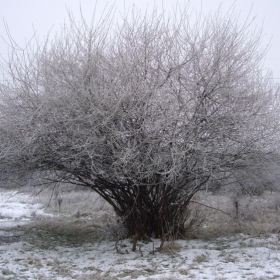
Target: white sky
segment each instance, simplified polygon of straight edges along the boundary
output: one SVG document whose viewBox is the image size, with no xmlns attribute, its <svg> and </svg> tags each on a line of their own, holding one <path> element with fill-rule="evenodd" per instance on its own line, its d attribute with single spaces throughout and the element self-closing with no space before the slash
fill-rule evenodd
<svg viewBox="0 0 280 280">
<path fill-rule="evenodd" d="M 58 30 L 63 23 L 67 20 L 67 11 L 66 7 L 75 15 L 79 18 L 79 11 L 81 5 L 85 18 L 90 19 L 96 3 L 98 11 L 102 11 L 106 4 L 109 6 L 115 5 L 116 13 L 116 17 L 126 6 L 126 10 L 134 4 L 138 9 L 152 9 L 154 5 L 160 10 L 172 11 L 176 3 L 183 7 L 189 4 L 191 8 L 205 12 L 214 11 L 222 4 L 222 9 L 226 11 L 234 4 L 236 13 L 240 13 L 241 19 L 245 19 L 251 10 L 251 17 L 256 16 L 255 25 L 263 26 L 264 38 L 264 44 L 270 42 L 270 46 L 265 63 L 265 67 L 272 70 L 274 74 L 274 78 L 280 81 L 280 0 L 197 0 L 138 0 L 78 0 L 0 0 L 0 53 L 4 58 L 7 54 L 7 45 L 2 38 L 7 38 L 4 21 L 9 27 L 10 32 L 15 40 L 19 45 L 24 46 L 24 42 L 31 38 L 35 30 L 42 39 L 52 27 L 53 31 Z"/>
</svg>

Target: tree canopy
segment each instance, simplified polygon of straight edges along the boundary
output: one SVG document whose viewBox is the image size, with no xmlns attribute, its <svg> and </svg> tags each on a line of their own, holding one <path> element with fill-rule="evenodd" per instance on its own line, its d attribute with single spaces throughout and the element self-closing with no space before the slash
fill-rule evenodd
<svg viewBox="0 0 280 280">
<path fill-rule="evenodd" d="M 71 183 L 90 187 L 112 205 L 130 233 L 140 237 L 147 236 L 165 237 L 170 235 L 177 236 L 182 232 L 188 212 L 188 205 L 194 194 L 206 185 L 212 179 L 221 181 L 237 170 L 256 164 L 265 153 L 274 152 L 277 146 L 278 128 L 278 89 L 269 74 L 265 74 L 262 65 L 265 53 L 260 48 L 261 32 L 253 31 L 250 22 L 240 23 L 234 15 L 217 13 L 207 17 L 200 16 L 194 24 L 186 12 L 171 19 L 155 11 L 150 15 L 144 15 L 134 12 L 117 25 L 113 24 L 109 13 L 95 25 L 88 25 L 84 19 L 78 23 L 70 16 L 70 22 L 55 39 L 33 45 L 23 51 L 13 50 L 7 62 L 9 81 L 0 85 L 0 168 L 13 176 L 39 174 L 54 181 Z"/>
</svg>

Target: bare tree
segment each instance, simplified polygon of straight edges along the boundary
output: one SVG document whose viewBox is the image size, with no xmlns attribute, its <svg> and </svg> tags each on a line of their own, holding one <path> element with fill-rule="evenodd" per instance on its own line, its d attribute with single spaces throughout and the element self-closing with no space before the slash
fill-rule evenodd
<svg viewBox="0 0 280 280">
<path fill-rule="evenodd" d="M 141 15 L 135 11 L 117 25 L 113 25 L 109 14 L 95 24 L 89 25 L 82 19 L 81 23 L 75 22 L 71 16 L 69 27 L 65 27 L 60 35 L 42 44 L 31 44 L 26 50 L 12 52 L 7 63 L 9 82 L 1 85 L 0 121 L 0 167 L 13 174 L 38 174 L 54 181 L 70 183 L 90 187 L 112 205 L 131 235 L 135 235 L 135 240 L 148 236 L 160 237 L 164 240 L 170 236 L 177 237 L 183 232 L 188 213 L 188 206 L 193 196 L 211 180 L 221 181 L 238 169 L 254 165 L 263 154 L 274 151 L 278 123 L 277 116 L 278 110 L 277 89 L 270 76 L 264 73 L 262 66 L 264 52 L 260 50 L 261 32 L 252 31 L 250 21 L 240 24 L 233 14 L 223 16 L 219 13 L 206 17 L 200 16 L 194 24 L 186 11 L 175 18 L 167 19 L 164 14 Z"/>
</svg>

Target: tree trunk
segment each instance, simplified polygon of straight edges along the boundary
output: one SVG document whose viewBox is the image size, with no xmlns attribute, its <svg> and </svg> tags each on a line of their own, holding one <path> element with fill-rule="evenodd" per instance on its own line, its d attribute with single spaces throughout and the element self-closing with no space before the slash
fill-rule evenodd
<svg viewBox="0 0 280 280">
<path fill-rule="evenodd" d="M 122 219 L 123 223 L 127 230 L 129 236 L 134 236 L 134 241 L 133 250 L 136 250 L 136 244 L 138 240 L 147 239 L 152 238 L 150 237 L 167 239 L 170 238 L 177 238 L 183 234 L 184 226 L 188 209 L 188 202 L 190 199 L 183 200 L 184 204 L 180 205 L 176 202 L 177 195 L 172 197 L 168 192 L 168 188 L 165 188 L 165 194 L 158 197 L 158 189 L 154 192 L 157 196 L 154 196 L 152 191 L 144 187 L 137 189 L 137 196 L 134 191 L 129 192 L 127 189 L 122 192 L 118 192 L 117 196 L 109 200 L 104 195 L 104 199 L 108 201 L 114 208 L 118 216 Z M 158 200 L 155 198 L 157 197 L 161 198 Z"/>
</svg>

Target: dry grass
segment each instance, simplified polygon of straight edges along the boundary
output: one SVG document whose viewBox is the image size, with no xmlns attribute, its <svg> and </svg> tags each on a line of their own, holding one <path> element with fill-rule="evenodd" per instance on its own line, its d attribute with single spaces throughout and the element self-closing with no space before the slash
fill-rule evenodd
<svg viewBox="0 0 280 280">
<path fill-rule="evenodd" d="M 279 204 L 280 198 L 280 194 L 278 193 L 265 192 L 261 197 L 243 197 L 239 199 L 238 206 L 238 216 L 237 216 L 235 204 L 230 196 L 220 195 L 212 195 L 208 193 L 200 193 L 197 199 L 200 203 L 210 206 L 212 208 L 200 206 L 200 211 L 206 216 L 207 216 L 205 220 L 198 229 L 187 234 L 188 237 L 193 238 L 212 238 L 214 237 L 232 235 L 238 233 L 254 234 L 255 235 L 267 233 L 278 233 L 280 230 L 280 214 L 279 216 L 280 209 Z M 219 211 L 214 209 L 219 209 Z"/>
<path fill-rule="evenodd" d="M 66 236 L 70 242 L 74 236 L 79 236 L 83 240 L 96 240 L 108 237 L 112 239 L 113 235 L 124 234 L 120 225 L 116 221 L 116 217 L 111 207 L 101 198 L 95 193 L 87 189 L 83 190 L 72 189 L 74 187 L 65 186 L 59 190 L 59 197 L 63 199 L 59 210 L 54 188 L 41 191 L 37 188 L 24 190 L 34 194 L 37 201 L 43 204 L 46 212 L 54 214 L 51 218 L 36 217 L 34 212 L 35 222 L 29 226 L 41 231 L 45 231 L 49 235 L 62 236 Z M 280 193 L 265 192 L 261 197 L 243 197 L 238 200 L 238 216 L 236 212 L 236 206 L 233 199 L 230 195 L 213 195 L 209 193 L 202 192 L 194 199 L 201 204 L 194 204 L 196 209 L 195 214 L 199 213 L 199 219 L 205 218 L 200 227 L 191 231 L 186 234 L 186 238 L 197 239 L 209 239 L 221 236 L 229 236 L 238 233 L 254 234 L 255 235 L 266 233 L 280 233 Z M 202 204 L 210 206 L 210 208 L 200 205 Z"/>
<path fill-rule="evenodd" d="M 38 187 L 24 189 L 25 192 L 31 193 L 36 198 L 38 202 L 44 205 L 45 209 L 51 213 L 57 213 L 69 215 L 80 215 L 85 216 L 91 213 L 95 213 L 101 211 L 112 212 L 112 208 L 98 195 L 90 189 L 82 188 L 81 189 L 66 185 L 63 185 L 58 188 L 54 188 L 50 187 L 45 189 L 44 190 Z M 60 208 L 58 201 L 61 201 Z"/>
<path fill-rule="evenodd" d="M 39 211 L 33 213 L 33 222 L 21 227 L 25 232 L 26 241 L 42 248 L 49 248 L 61 245 L 80 246 L 81 244 L 95 242 L 102 240 L 114 240 L 125 233 L 122 226 L 117 223 L 116 217 L 111 207 L 105 201 L 92 191 L 87 189 L 81 190 L 73 189 L 73 187 L 66 186 L 59 189 L 58 197 L 56 195 L 56 190 L 49 188 L 42 191 L 40 188 L 24 188 L 24 192 L 33 194 L 35 201 L 43 205 L 44 214 L 42 216 Z M 62 200 L 60 208 L 56 200 L 59 196 Z"/>
</svg>

